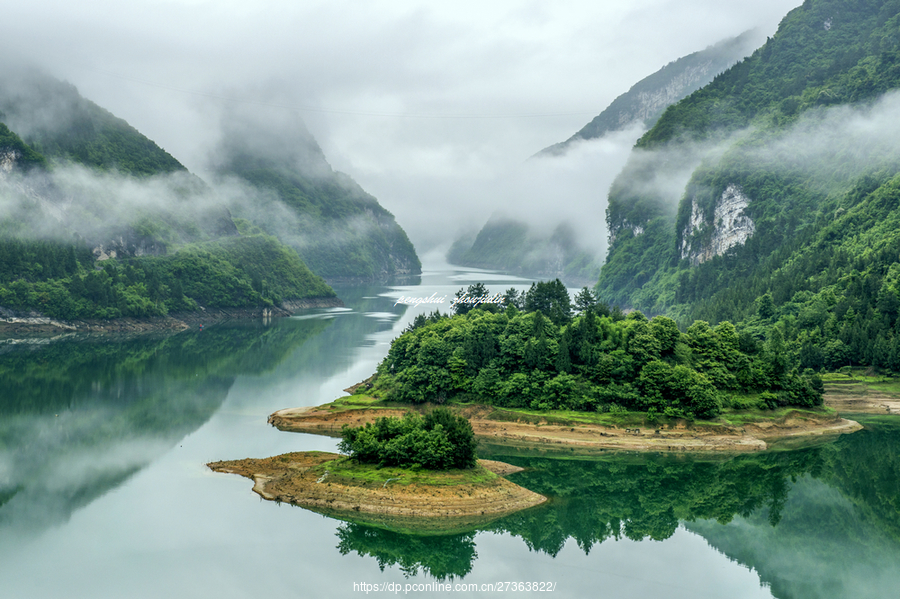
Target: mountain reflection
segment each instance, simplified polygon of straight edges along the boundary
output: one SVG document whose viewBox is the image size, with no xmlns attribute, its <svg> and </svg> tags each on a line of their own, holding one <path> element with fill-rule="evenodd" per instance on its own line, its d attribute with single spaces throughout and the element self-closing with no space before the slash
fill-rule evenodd
<svg viewBox="0 0 900 599">
<path fill-rule="evenodd" d="M 206 422 L 224 401 L 237 375 L 262 372 L 279 364 L 293 349 L 328 326 L 328 321 L 296 321 L 266 328 L 257 324 L 216 326 L 167 335 L 93 335 L 4 341 L 0 349 L 0 530 L 37 531 L 68 519 L 72 512 L 119 485 Z"/>
<path fill-rule="evenodd" d="M 897 588 L 900 560 L 900 426 L 868 422 L 869 430 L 845 436 L 834 442 L 800 450 L 710 458 L 612 453 L 593 459 L 569 459 L 513 455 L 495 446 L 488 456 L 527 468 L 509 479 L 552 500 L 546 504 L 493 521 L 466 534 L 435 536 L 406 534 L 359 524 L 342 524 L 338 530 L 340 552 L 374 557 L 381 569 L 396 564 L 407 576 L 422 572 L 438 579 L 468 574 L 476 558 L 474 535 L 480 530 L 517 536 L 532 550 L 557 556 L 571 538 L 586 555 L 594 546 L 610 539 L 665 540 L 681 525 L 707 538 L 714 547 L 740 562 L 759 570 L 777 597 L 839 597 L 842 593 L 804 593 L 782 580 L 795 578 L 786 564 L 824 572 L 860 569 L 883 581 L 877 588 Z M 849 548 L 850 563 L 835 553 Z M 818 584 L 815 588 L 844 588 Z M 833 566 L 843 560 L 844 569 Z"/>
</svg>

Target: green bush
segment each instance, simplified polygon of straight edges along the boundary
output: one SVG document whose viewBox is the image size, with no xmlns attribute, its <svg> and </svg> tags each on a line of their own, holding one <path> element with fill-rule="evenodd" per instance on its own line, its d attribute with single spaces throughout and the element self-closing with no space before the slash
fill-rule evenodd
<svg viewBox="0 0 900 599">
<path fill-rule="evenodd" d="M 454 415 L 451 411 L 445 408 L 438 408 L 424 417 L 413 413 L 406 413 L 403 418 L 383 417 L 359 427 L 344 426 L 339 450 L 359 462 L 390 466 L 408 467 L 417 465 L 430 470 L 462 469 L 474 467 L 477 459 L 474 435 L 471 425 L 464 417 Z"/>
</svg>

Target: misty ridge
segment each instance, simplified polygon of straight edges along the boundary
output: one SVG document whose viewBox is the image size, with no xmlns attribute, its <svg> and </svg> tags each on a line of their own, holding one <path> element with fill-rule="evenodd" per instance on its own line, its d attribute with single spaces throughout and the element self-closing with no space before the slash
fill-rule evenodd
<svg viewBox="0 0 900 599">
<path fill-rule="evenodd" d="M 452 263 L 486 268 L 499 267 L 549 276 L 564 272 L 563 264 L 577 256 L 595 261 L 589 269 L 594 272 L 604 260 L 608 248 L 624 230 L 635 236 L 645 232 L 649 222 L 657 218 L 676 219 L 680 206 L 695 201 L 713 207 L 726 181 L 760 173 L 791 185 L 802 185 L 823 199 L 846 193 L 861 177 L 881 171 L 890 172 L 900 166 L 900 92 L 890 92 L 870 103 L 819 108 L 805 112 L 784 128 L 776 129 L 764 123 L 730 131 L 714 131 L 699 139 L 685 133 L 651 149 L 633 145 L 646 131 L 640 124 L 598 138 L 572 141 L 564 155 L 540 155 L 524 163 L 517 171 L 490 183 L 488 195 L 515 199 L 515 210 L 496 209 L 481 229 L 464 228 L 447 254 Z M 589 283 L 590 276 L 569 276 L 575 284 Z M 565 243 L 559 243 L 561 230 L 566 228 Z M 493 262 L 484 261 L 487 255 L 497 256 Z"/>
<path fill-rule="evenodd" d="M 13 237 L 63 241 L 81 240 L 93 246 L 98 257 L 162 254 L 179 245 L 241 234 L 269 234 L 294 247 L 317 274 L 334 278 L 349 277 L 376 278 L 387 274 L 417 272 L 419 265 L 414 249 L 392 215 L 348 176 L 333 170 L 316 142 L 299 117 L 287 111 L 214 103 L 206 108 L 218 116 L 220 127 L 201 162 L 202 179 L 188 171 L 180 162 L 127 124 L 79 95 L 75 88 L 30 68 L 6 65 L 8 74 L 0 91 L 0 120 L 48 160 L 44 169 L 21 163 L 21 151 L 7 148 L 0 178 L 0 230 Z M 353 258 L 342 262 L 342 253 Z"/>
<path fill-rule="evenodd" d="M 618 97 L 597 116 L 567 140 L 541 150 L 514 172 L 498 178 L 493 184 L 495 197 L 509 200 L 479 231 L 471 226 L 459 235 L 447 255 L 451 262 L 471 266 L 511 269 L 521 274 L 545 277 L 560 276 L 574 284 L 591 284 L 596 280 L 607 251 L 606 211 L 608 191 L 613 181 L 625 165 L 634 144 L 660 117 L 665 109 L 711 81 L 717 75 L 751 53 L 763 40 L 760 30 L 749 30 L 736 37 L 725 39 L 700 51 L 679 58 L 639 81 Z M 640 168 L 641 158 L 632 156 L 632 167 L 644 172 L 636 184 L 647 188 L 633 190 L 638 195 L 655 194 L 657 189 L 683 188 L 703 152 L 686 155 L 679 152 L 665 160 L 666 168 Z M 520 238 L 514 251 L 486 241 L 499 235 L 511 238 L 516 234 Z M 506 211 L 507 231 L 500 232 L 497 225 L 497 213 Z"/>
<path fill-rule="evenodd" d="M 481 206 L 461 216 L 454 242 L 446 252 L 451 263 L 475 267 L 510 270 L 518 274 L 548 278 L 560 277 L 576 286 L 591 285 L 595 282 L 607 248 L 607 231 L 604 219 L 607 194 L 611 183 L 624 166 L 634 143 L 646 129 L 636 122 L 623 129 L 592 139 L 579 139 L 569 143 L 565 153 L 539 155 L 496 177 L 474 192 Z"/>
<path fill-rule="evenodd" d="M 683 134 L 657 147 L 649 149 L 634 147 L 627 164 L 612 184 L 610 194 L 614 199 L 616 210 L 607 210 L 611 239 L 622 229 L 642 229 L 648 221 L 659 216 L 674 217 L 682 201 L 721 192 L 721 181 L 754 173 L 765 173 L 774 177 L 794 178 L 823 196 L 845 192 L 860 177 L 880 170 L 896 168 L 900 161 L 900 92 L 891 91 L 870 104 L 823 108 L 805 112 L 791 125 L 779 130 L 764 126 L 754 126 L 725 133 L 715 132 L 702 139 Z M 712 186 L 707 179 L 711 175 L 715 177 Z"/>
</svg>

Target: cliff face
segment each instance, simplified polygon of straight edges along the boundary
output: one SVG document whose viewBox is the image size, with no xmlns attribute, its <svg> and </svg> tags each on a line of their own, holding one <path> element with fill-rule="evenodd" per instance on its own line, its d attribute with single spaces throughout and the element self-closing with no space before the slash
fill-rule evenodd
<svg viewBox="0 0 900 599">
<path fill-rule="evenodd" d="M 7 148 L 0 150 L 0 173 L 7 175 L 15 168 L 17 161 L 21 156 L 20 152 L 14 149 Z"/>
<path fill-rule="evenodd" d="M 636 120 L 645 121 L 653 120 L 660 115 L 667 106 L 683 98 L 690 90 L 697 89 L 712 78 L 718 71 L 720 64 L 716 61 L 709 59 L 694 65 L 687 66 L 662 85 L 655 89 L 638 91 L 630 110 L 622 110 L 617 117 L 621 129 Z"/>
<path fill-rule="evenodd" d="M 670 106 L 636 144 L 629 161 L 612 184 L 608 198 L 607 223 L 613 240 L 596 288 L 603 301 L 659 313 L 677 309 L 703 320 L 725 320 L 751 313 L 754 299 L 769 292 L 782 303 L 800 291 L 817 293 L 827 278 L 821 277 L 805 287 L 813 273 L 829 272 L 838 288 L 837 297 L 857 291 L 839 288 L 852 278 L 838 274 L 848 261 L 859 271 L 873 277 L 872 289 L 897 257 L 891 251 L 879 249 L 875 263 L 857 237 L 871 234 L 871 248 L 892 247 L 893 237 L 873 225 L 843 224 L 856 206 L 855 220 L 878 223 L 893 217 L 894 181 L 900 162 L 900 151 L 893 128 L 900 103 L 900 39 L 895 36 L 900 15 L 898 2 L 834 0 L 808 0 L 784 17 L 776 34 L 751 55 L 716 77 L 712 82 Z M 877 292 L 857 293 L 861 312 L 866 312 Z"/>
<path fill-rule="evenodd" d="M 709 260 L 715 256 L 720 256 L 733 247 L 744 244 L 756 230 L 753 220 L 745 213 L 751 201 L 736 184 L 729 184 L 715 203 L 711 221 L 707 218 L 695 197 L 690 199 L 691 213 L 689 222 L 680 233 L 681 238 L 679 243 L 680 257 L 688 260 L 695 266 Z"/>
</svg>

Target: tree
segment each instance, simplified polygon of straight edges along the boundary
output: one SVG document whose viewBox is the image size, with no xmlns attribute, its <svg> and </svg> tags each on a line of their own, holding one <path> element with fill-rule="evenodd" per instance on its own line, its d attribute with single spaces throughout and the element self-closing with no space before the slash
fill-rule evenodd
<svg viewBox="0 0 900 599">
<path fill-rule="evenodd" d="M 553 281 L 533 283 L 525 297 L 525 312 L 539 311 L 550 319 L 554 324 L 559 325 L 565 324 L 571 321 L 572 306 L 569 294 L 563 283 L 558 278 Z"/>
<path fill-rule="evenodd" d="M 570 353 L 567 341 L 564 336 L 559 344 L 555 367 L 557 371 L 561 373 L 568 373 L 571 369 L 571 364 Z"/>
<path fill-rule="evenodd" d="M 575 309 L 579 312 L 594 311 L 597 301 L 597 299 L 586 285 L 575 297 Z"/>
<path fill-rule="evenodd" d="M 761 319 L 766 320 L 773 318 L 775 315 L 775 309 L 773 299 L 771 293 L 767 293 L 757 299 L 757 314 Z"/>
<path fill-rule="evenodd" d="M 470 285 L 467 289 L 460 289 L 455 295 L 456 300 L 452 308 L 455 314 L 466 314 L 474 309 L 478 309 L 490 312 L 499 312 L 500 306 L 496 303 L 484 300 L 490 299 L 490 292 L 481 282 Z"/>
<path fill-rule="evenodd" d="M 675 321 L 665 316 L 656 316 L 650 322 L 650 329 L 652 334 L 659 342 L 660 352 L 667 354 L 674 351 L 676 343 L 680 340 L 681 334 Z"/>
<path fill-rule="evenodd" d="M 509 288 L 505 293 L 502 299 L 503 301 L 503 307 L 513 306 L 519 310 L 524 309 L 524 300 L 525 292 L 519 292 L 514 288 Z"/>
<path fill-rule="evenodd" d="M 424 417 L 410 411 L 401 418 L 383 417 L 359 427 L 343 426 L 342 439 L 338 446 L 339 451 L 362 463 L 372 463 L 384 466 L 412 466 L 417 464 L 427 469 L 440 470 L 475 467 L 477 462 L 476 443 L 471 425 L 464 417 L 456 415 L 446 408 L 437 408 Z"/>
</svg>

